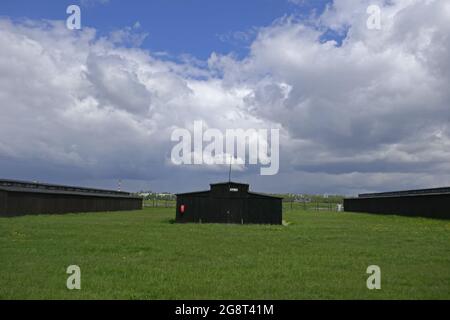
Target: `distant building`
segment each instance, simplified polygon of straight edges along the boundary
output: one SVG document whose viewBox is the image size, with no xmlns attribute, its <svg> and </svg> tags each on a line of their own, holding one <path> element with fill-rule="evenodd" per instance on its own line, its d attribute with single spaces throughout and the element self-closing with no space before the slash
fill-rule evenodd
<svg viewBox="0 0 450 320">
<path fill-rule="evenodd" d="M 139 192 L 138 195 L 142 197 L 147 197 L 151 195 L 151 193 L 147 192 Z"/>
<path fill-rule="evenodd" d="M 134 196 L 129 193 L 125 192 L 78 187 L 9 180 L 0 180 L 0 216 L 15 216 L 31 214 L 56 214 L 86 212 L 110 211 L 133 210 L 142 209 L 142 198 Z"/>
<path fill-rule="evenodd" d="M 162 198 L 166 197 L 170 197 L 174 196 L 174 194 L 166 192 L 161 193 L 155 194 L 159 197 L 164 197 Z"/>
<path fill-rule="evenodd" d="M 282 224 L 282 198 L 259 193 L 250 192 L 248 184 L 232 182 L 210 184 L 210 190 L 196 192 L 177 194 L 176 221 L 180 223 L 190 222 L 213 223 L 261 224 Z"/>
<path fill-rule="evenodd" d="M 303 197 L 299 199 L 294 199 L 294 202 L 301 203 L 310 203 L 311 201 L 311 199 L 309 198 L 303 198 Z"/>
</svg>

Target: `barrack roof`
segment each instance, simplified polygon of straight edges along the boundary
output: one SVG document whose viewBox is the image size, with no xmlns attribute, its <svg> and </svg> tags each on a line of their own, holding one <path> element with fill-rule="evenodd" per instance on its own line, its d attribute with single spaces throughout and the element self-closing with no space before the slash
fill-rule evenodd
<svg viewBox="0 0 450 320">
<path fill-rule="evenodd" d="M 127 192 L 110 190 L 83 187 L 52 184 L 43 183 L 26 181 L 0 179 L 0 190 L 11 192 L 23 192 L 38 193 L 57 194 L 61 194 L 91 196 L 111 197 L 130 198 L 140 198 Z"/>
<path fill-rule="evenodd" d="M 434 188 L 422 189 L 410 190 L 396 191 L 376 193 L 369 193 L 359 194 L 358 197 L 361 198 L 367 198 L 384 197 L 407 196 L 427 195 L 438 194 L 449 194 L 450 192 L 450 187 L 442 187 L 438 188 Z"/>
</svg>

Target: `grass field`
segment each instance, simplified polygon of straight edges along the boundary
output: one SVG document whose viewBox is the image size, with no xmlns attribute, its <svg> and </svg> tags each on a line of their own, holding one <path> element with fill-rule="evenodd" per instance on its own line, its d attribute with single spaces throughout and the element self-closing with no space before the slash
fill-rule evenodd
<svg viewBox="0 0 450 320">
<path fill-rule="evenodd" d="M 56 216 L 33 216 L 0 219 L 0 299 L 204 299 L 339 299 L 450 299 L 450 222 L 418 218 L 330 212 L 312 212 L 301 210 L 286 211 L 283 218 L 292 224 L 284 226 L 197 224 L 173 224 L 174 208 L 147 208 L 141 211 L 114 213 L 98 213 Z M 366 267 L 373 264 L 381 266 L 382 290 L 367 290 L 366 285 Z M 66 287 L 66 267 L 75 264 L 81 267 L 81 290 L 69 291 Z"/>
</svg>

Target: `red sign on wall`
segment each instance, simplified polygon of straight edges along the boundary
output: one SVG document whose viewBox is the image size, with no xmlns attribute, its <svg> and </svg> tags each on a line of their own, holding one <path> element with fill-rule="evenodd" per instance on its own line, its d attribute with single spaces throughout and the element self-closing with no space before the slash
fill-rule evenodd
<svg viewBox="0 0 450 320">
<path fill-rule="evenodd" d="M 180 208 L 180 212 L 183 214 L 185 211 L 185 205 L 181 205 Z"/>
</svg>

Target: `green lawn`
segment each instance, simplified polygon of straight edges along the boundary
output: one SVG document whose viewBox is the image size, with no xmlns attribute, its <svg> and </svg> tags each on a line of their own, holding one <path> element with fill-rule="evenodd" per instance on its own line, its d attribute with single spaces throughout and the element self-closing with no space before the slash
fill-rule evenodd
<svg viewBox="0 0 450 320">
<path fill-rule="evenodd" d="M 97 213 L 56 216 L 33 216 L 0 219 L 0 298 L 7 299 L 201 299 L 399 299 L 450 299 L 450 222 L 430 219 L 331 212 L 310 212 L 302 210 L 287 211 L 283 218 L 292 224 L 282 226 L 198 224 L 173 224 L 174 208 L 148 208 L 142 211 L 114 213 Z M 367 290 L 366 285 L 366 267 L 373 264 L 380 265 L 382 274 L 382 290 Z M 81 290 L 69 291 L 66 287 L 66 267 L 74 264 L 81 267 Z"/>
</svg>

